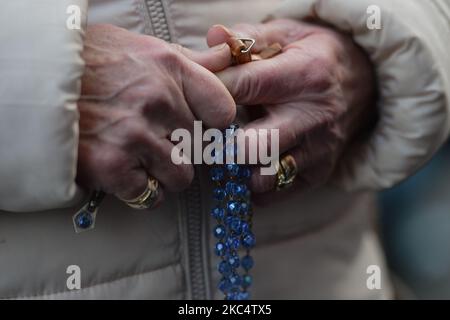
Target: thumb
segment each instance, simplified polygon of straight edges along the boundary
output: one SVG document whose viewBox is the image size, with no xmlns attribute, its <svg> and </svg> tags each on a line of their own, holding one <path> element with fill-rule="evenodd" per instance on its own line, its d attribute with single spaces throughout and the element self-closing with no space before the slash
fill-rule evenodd
<svg viewBox="0 0 450 320">
<path fill-rule="evenodd" d="M 279 55 L 267 60 L 263 60 L 232 67 L 217 73 L 216 74 L 228 89 L 235 100 L 237 104 L 250 105 L 254 105 L 268 103 L 277 102 L 282 94 L 286 91 L 284 74 L 280 73 L 280 69 L 284 70 L 286 66 L 289 67 L 289 61 L 286 61 L 286 55 Z M 283 39 L 284 33 L 280 31 L 280 27 L 276 24 L 259 24 L 255 25 L 247 24 L 241 24 L 236 26 L 231 30 L 222 25 L 216 25 L 210 28 L 207 35 L 207 42 L 209 46 L 214 46 L 229 41 L 238 37 L 251 38 L 256 41 L 252 49 L 253 52 L 259 52 L 268 47 L 268 43 L 274 43 Z"/>
<path fill-rule="evenodd" d="M 284 102 L 292 94 L 292 87 L 298 86 L 297 82 L 298 77 L 294 73 L 289 53 L 284 53 L 270 59 L 257 61 L 229 68 L 215 74 L 223 83 L 234 98 L 236 103 L 242 105 L 254 105 L 278 103 Z"/>
<path fill-rule="evenodd" d="M 232 65 L 232 60 L 230 48 L 226 43 L 223 43 L 208 49 L 204 51 L 197 51 L 191 50 L 182 46 L 178 44 L 172 44 L 178 51 L 190 60 L 202 66 L 210 71 L 214 73 L 221 71 L 227 68 Z"/>
</svg>

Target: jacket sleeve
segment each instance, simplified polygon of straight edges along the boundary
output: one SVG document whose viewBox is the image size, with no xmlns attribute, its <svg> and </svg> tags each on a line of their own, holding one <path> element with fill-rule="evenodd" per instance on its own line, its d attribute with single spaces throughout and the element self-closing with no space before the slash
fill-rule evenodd
<svg viewBox="0 0 450 320">
<path fill-rule="evenodd" d="M 36 211 L 71 206 L 80 193 L 75 183 L 77 157 L 78 129 L 78 113 L 76 104 L 79 97 L 80 81 L 84 67 L 81 55 L 83 44 L 83 31 L 70 28 L 66 25 L 73 12 L 67 9 L 75 4 L 81 11 L 81 22 L 86 15 L 87 0 L 16 0 L 2 2 L 0 13 L 0 210 L 11 211 Z"/>
<path fill-rule="evenodd" d="M 445 141 L 449 132 L 450 70 L 450 3 L 446 0 L 357 0 L 285 0 L 274 16 L 299 19 L 316 18 L 352 35 L 354 39 L 370 56 L 376 68 L 380 96 L 378 106 L 380 116 L 378 124 L 368 141 L 359 152 L 345 155 L 339 168 L 336 182 L 341 187 L 350 191 L 388 188 L 400 182 L 415 172 L 426 163 Z M 379 7 L 381 15 L 381 29 L 370 30 L 366 24 L 369 17 L 368 8 L 374 5 Z"/>
</svg>

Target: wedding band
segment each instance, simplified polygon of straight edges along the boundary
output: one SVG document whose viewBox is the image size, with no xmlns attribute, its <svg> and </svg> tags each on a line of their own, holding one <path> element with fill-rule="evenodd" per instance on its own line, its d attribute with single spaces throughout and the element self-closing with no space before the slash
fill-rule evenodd
<svg viewBox="0 0 450 320">
<path fill-rule="evenodd" d="M 138 210 L 149 209 L 153 207 L 158 197 L 159 191 L 159 181 L 153 178 L 148 178 L 147 186 L 144 192 L 139 196 L 131 200 L 127 200 L 121 199 L 123 201 L 130 207 Z"/>
<path fill-rule="evenodd" d="M 291 187 L 298 173 L 297 165 L 295 159 L 290 155 L 286 155 L 278 162 L 277 167 L 277 171 L 276 190 L 279 191 Z"/>
</svg>

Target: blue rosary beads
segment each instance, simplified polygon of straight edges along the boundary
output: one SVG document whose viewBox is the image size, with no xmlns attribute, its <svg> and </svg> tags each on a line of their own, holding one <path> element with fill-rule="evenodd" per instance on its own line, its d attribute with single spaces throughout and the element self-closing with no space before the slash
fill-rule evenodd
<svg viewBox="0 0 450 320">
<path fill-rule="evenodd" d="M 250 250 L 255 246 L 255 237 L 252 231 L 252 220 L 251 193 L 248 187 L 248 182 L 251 176 L 251 171 L 249 167 L 228 161 L 227 165 L 214 165 L 210 170 L 210 176 L 215 186 L 213 193 L 214 200 L 216 204 L 211 213 L 217 224 L 213 229 L 213 234 L 217 241 L 214 249 L 216 255 L 220 257 L 220 261 L 218 265 L 218 271 L 221 275 L 221 279 L 218 285 L 218 289 L 223 292 L 226 300 L 246 300 L 250 299 L 249 288 L 252 283 L 252 278 L 249 272 L 254 263 Z M 225 147 L 225 159 L 227 154 L 232 156 L 235 161 L 237 150 L 234 143 Z M 233 125 L 226 130 L 225 139 L 233 134 L 238 125 Z M 241 257 L 240 252 L 244 253 Z"/>
</svg>

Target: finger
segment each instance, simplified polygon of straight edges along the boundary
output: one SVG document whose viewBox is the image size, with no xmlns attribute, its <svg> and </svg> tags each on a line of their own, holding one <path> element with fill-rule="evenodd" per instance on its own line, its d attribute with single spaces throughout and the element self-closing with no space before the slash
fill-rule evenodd
<svg viewBox="0 0 450 320">
<path fill-rule="evenodd" d="M 276 191 L 276 176 L 272 180 L 267 178 L 267 176 L 257 176 L 257 172 L 255 175 L 255 182 L 251 181 L 250 187 L 254 193 L 252 197 L 252 201 L 259 205 L 265 205 L 268 201 L 275 202 L 280 200 L 287 199 L 294 194 L 297 196 L 323 185 L 327 182 L 333 173 L 332 166 L 330 166 L 330 159 L 325 157 L 321 157 L 314 161 L 307 163 L 302 167 L 297 163 L 299 172 L 296 177 L 291 187 L 280 191 Z M 294 158 L 298 157 L 297 149 L 291 152 L 294 156 Z"/>
<path fill-rule="evenodd" d="M 301 134 L 308 129 L 301 126 L 301 120 L 297 119 L 289 113 L 290 109 L 287 110 L 270 106 L 264 107 L 267 112 L 265 117 L 257 119 L 245 125 L 242 129 L 242 133 L 239 131 L 237 140 L 238 146 L 238 150 L 244 152 L 247 163 L 253 164 L 256 158 L 256 164 L 261 164 L 263 160 L 261 157 L 261 152 L 265 152 L 268 157 L 275 157 L 297 146 L 300 142 Z M 239 133 L 246 135 L 244 136 L 239 136 Z M 249 159 L 253 159 L 251 163 Z"/>
<path fill-rule="evenodd" d="M 167 82 L 162 82 L 149 89 L 150 93 L 147 98 L 146 105 L 142 108 L 142 113 L 147 123 L 145 130 L 149 128 L 161 138 L 168 138 L 174 130 L 182 128 L 192 132 L 194 123 L 196 119 L 191 109 L 186 101 L 184 94 L 178 85 L 167 85 Z M 170 78 L 166 81 L 172 81 Z"/>
<path fill-rule="evenodd" d="M 256 25 L 258 26 L 252 25 L 242 24 L 239 29 L 233 28 L 234 29 L 229 29 L 222 25 L 216 25 L 210 28 L 207 34 L 207 42 L 208 46 L 212 47 L 216 46 L 220 44 L 227 43 L 232 39 L 239 38 L 251 38 L 257 41 L 252 48 L 252 52 L 257 52 L 262 50 L 260 49 L 267 47 L 267 42 L 265 37 L 261 32 L 262 26 Z"/>
<path fill-rule="evenodd" d="M 115 194 L 120 200 L 125 201 L 134 199 L 140 196 L 147 190 L 148 186 L 148 180 L 150 177 L 148 173 L 141 168 L 130 171 L 124 178 L 125 181 L 118 186 L 118 189 Z M 164 198 L 164 192 L 162 186 L 158 186 L 158 192 L 156 198 L 153 203 L 152 207 L 149 209 L 153 209 L 159 206 L 163 202 Z"/>
<path fill-rule="evenodd" d="M 310 132 L 303 135 L 301 141 L 297 146 L 285 151 L 281 152 L 280 159 L 284 156 L 289 155 L 293 157 L 296 163 L 298 172 L 296 179 L 295 179 L 293 188 L 297 184 L 295 181 L 301 181 L 301 190 L 309 189 L 315 186 L 325 183 L 331 173 L 333 172 L 337 158 L 336 144 L 328 140 L 325 135 Z M 250 186 L 255 193 L 263 193 L 271 191 L 276 187 L 276 175 L 262 175 L 259 168 L 254 168 Z"/>
<path fill-rule="evenodd" d="M 184 47 L 177 44 L 172 44 L 176 49 L 186 57 L 192 61 L 202 66 L 210 71 L 214 73 L 221 71 L 232 65 L 232 59 L 230 50 L 229 46 L 225 43 L 218 43 L 218 45 L 211 48 L 205 51 L 195 51 Z"/>
<path fill-rule="evenodd" d="M 236 104 L 232 96 L 222 82 L 212 73 L 200 65 L 185 58 L 184 66 L 182 69 L 182 85 L 185 98 L 193 113 L 196 119 L 202 120 L 207 127 L 214 128 L 223 129 L 227 127 L 234 121 L 236 114 Z"/>
<path fill-rule="evenodd" d="M 257 194 L 260 193 L 264 193 L 272 191 L 276 188 L 277 175 L 262 175 L 261 172 L 260 167 L 254 167 L 252 171 L 252 176 L 250 182 L 250 187 L 253 192 Z M 305 160 L 307 156 L 307 152 L 306 148 L 299 147 L 289 151 L 288 154 L 292 156 L 295 160 L 298 169 L 303 171 L 308 169 L 309 163 Z M 296 181 L 293 182 L 296 184 Z"/>
<path fill-rule="evenodd" d="M 158 139 L 148 134 L 143 137 L 140 143 L 141 147 L 135 148 L 142 165 L 149 174 L 158 180 L 165 189 L 171 192 L 179 192 L 184 190 L 189 187 L 194 177 L 194 170 L 192 165 L 187 163 L 175 164 L 172 158 L 172 151 L 175 147 L 169 140 L 163 139 Z M 184 160 L 188 160 L 185 154 Z"/>
<path fill-rule="evenodd" d="M 248 105 L 279 103 L 289 102 L 295 94 L 299 94 L 304 86 L 308 83 L 307 74 L 301 71 L 303 65 L 307 60 L 302 61 L 299 57 L 288 51 L 266 60 L 257 61 L 229 68 L 216 74 L 229 91 L 235 100 L 237 104 Z"/>
<path fill-rule="evenodd" d="M 279 19 L 263 24 L 239 24 L 229 28 L 222 25 L 215 25 L 209 29 L 207 36 L 207 42 L 210 47 L 216 46 L 223 43 L 227 43 L 230 37 L 241 38 L 253 38 L 256 42 L 252 49 L 253 52 L 259 52 L 274 43 L 278 43 L 283 47 L 295 41 L 312 29 L 308 24 L 300 24 L 296 21 Z"/>
</svg>

